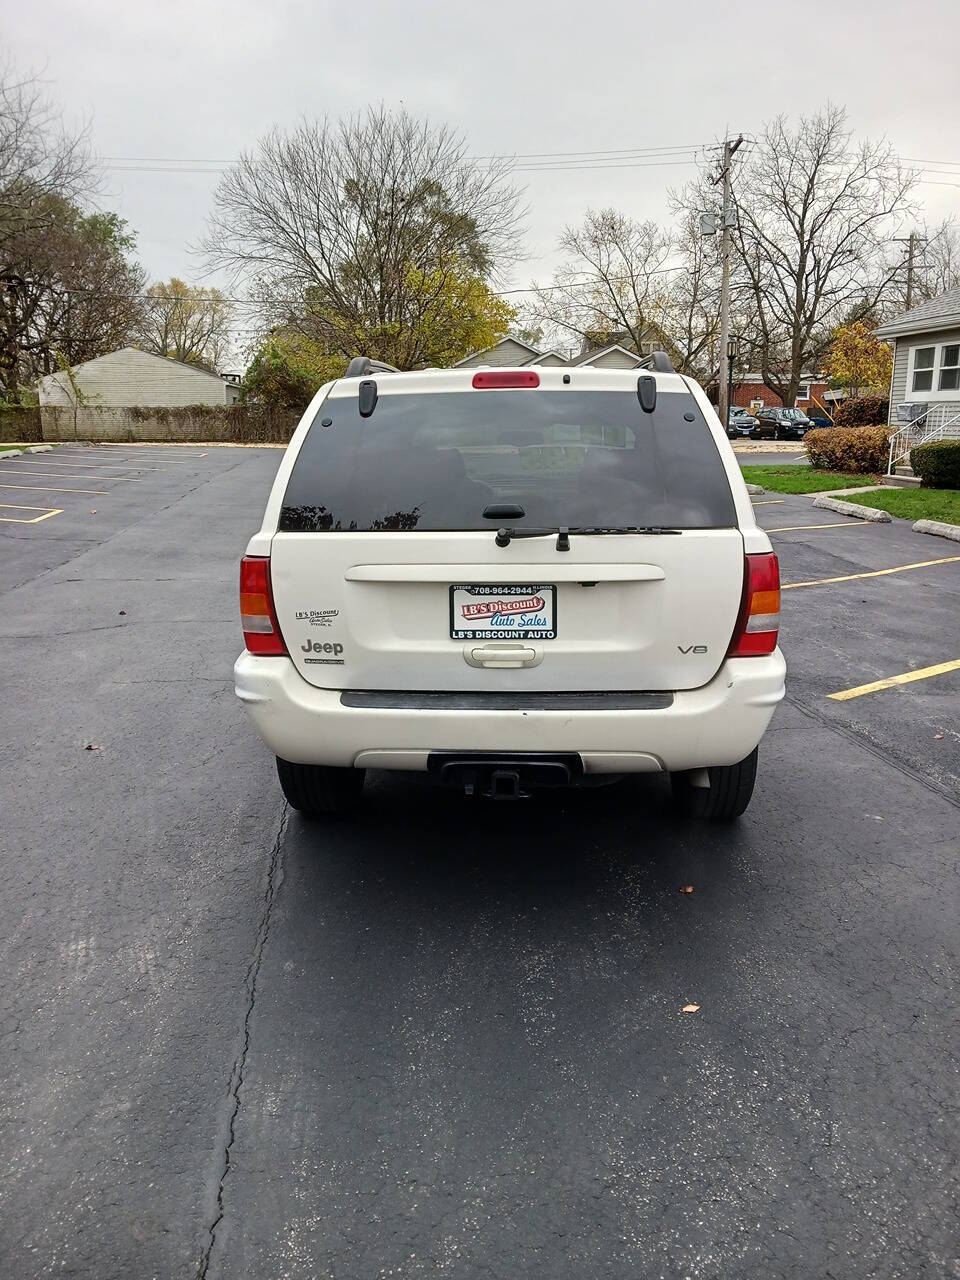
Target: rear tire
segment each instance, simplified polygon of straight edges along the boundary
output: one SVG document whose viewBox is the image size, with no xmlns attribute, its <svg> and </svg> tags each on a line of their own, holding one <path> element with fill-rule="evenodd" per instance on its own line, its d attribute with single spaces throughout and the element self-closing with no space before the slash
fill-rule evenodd
<svg viewBox="0 0 960 1280">
<path fill-rule="evenodd" d="M 352 809 L 359 799 L 364 785 L 365 771 L 361 769 L 296 764 L 277 757 L 277 769 L 281 787 L 290 806 L 307 816 L 342 814 Z"/>
<path fill-rule="evenodd" d="M 758 761 L 758 747 L 753 752 L 737 764 L 726 766 L 713 766 L 708 769 L 710 784 L 708 788 L 691 786 L 690 772 L 679 772 L 670 775 L 675 807 L 686 816 L 723 821 L 731 821 L 742 815 L 750 803 L 754 788 Z"/>
</svg>

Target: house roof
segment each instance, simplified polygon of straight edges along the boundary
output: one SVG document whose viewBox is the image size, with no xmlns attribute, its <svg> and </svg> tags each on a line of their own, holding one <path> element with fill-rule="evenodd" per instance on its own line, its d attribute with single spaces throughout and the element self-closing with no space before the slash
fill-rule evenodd
<svg viewBox="0 0 960 1280">
<path fill-rule="evenodd" d="M 225 381 L 219 374 L 209 372 L 189 363 L 142 350 L 129 344 L 114 351 L 73 366 L 71 370 L 75 373 L 122 353 L 132 353 L 143 358 L 160 361 L 178 366 L 204 378 L 212 379 L 221 384 Z M 40 384 L 63 376 L 61 372 L 54 372 L 40 379 Z"/>
<path fill-rule="evenodd" d="M 568 357 L 555 349 L 549 349 L 544 351 L 539 351 L 530 359 L 524 362 L 525 366 L 534 365 L 551 356 L 565 364 L 568 363 Z"/>
<path fill-rule="evenodd" d="M 960 285 L 905 312 L 874 330 L 875 335 L 880 338 L 893 337 L 947 327 L 951 327 L 960 323 Z"/>
<path fill-rule="evenodd" d="M 484 352 L 495 350 L 505 343 L 509 342 L 517 345 L 529 351 L 532 357 L 542 354 L 532 345 L 512 335 L 508 334 L 496 343 L 489 347 L 469 352 L 466 356 L 454 363 L 452 367 L 456 368 Z"/>
<path fill-rule="evenodd" d="M 629 350 L 618 343 L 611 343 L 604 347 L 581 354 L 566 361 L 569 366 L 577 366 L 590 364 L 600 356 L 613 352 L 620 352 L 640 364 L 642 359 L 637 353 Z"/>
</svg>

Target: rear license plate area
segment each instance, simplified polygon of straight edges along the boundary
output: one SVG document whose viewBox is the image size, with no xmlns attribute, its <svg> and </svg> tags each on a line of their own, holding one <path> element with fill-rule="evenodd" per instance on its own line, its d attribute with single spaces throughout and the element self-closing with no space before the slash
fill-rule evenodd
<svg viewBox="0 0 960 1280">
<path fill-rule="evenodd" d="M 543 584 L 513 584 L 505 585 L 453 584 L 449 590 L 450 614 L 450 637 L 457 640 L 549 640 L 557 637 L 556 585 Z"/>
</svg>

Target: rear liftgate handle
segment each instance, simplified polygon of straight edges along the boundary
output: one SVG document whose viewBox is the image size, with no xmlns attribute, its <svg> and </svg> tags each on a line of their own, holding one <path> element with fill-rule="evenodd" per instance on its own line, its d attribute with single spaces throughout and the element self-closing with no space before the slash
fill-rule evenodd
<svg viewBox="0 0 960 1280">
<path fill-rule="evenodd" d="M 517 644 L 508 644 L 477 646 L 478 647 L 467 646 L 464 651 L 465 658 L 472 665 L 487 668 L 519 668 L 537 665 L 543 656 L 533 648 Z"/>
</svg>

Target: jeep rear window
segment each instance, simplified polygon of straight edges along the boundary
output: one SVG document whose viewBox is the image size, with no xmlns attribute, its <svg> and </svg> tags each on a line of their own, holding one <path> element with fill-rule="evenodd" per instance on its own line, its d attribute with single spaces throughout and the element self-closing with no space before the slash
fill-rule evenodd
<svg viewBox="0 0 960 1280">
<path fill-rule="evenodd" d="M 284 497 L 279 525 L 280 531 L 468 530 L 491 529 L 496 522 L 482 517 L 485 506 L 512 502 L 524 507 L 524 527 L 647 525 L 687 528 L 729 528 L 736 524 L 733 500 L 718 449 L 692 394 L 660 392 L 654 414 L 643 413 L 634 390 L 618 392 L 519 390 L 381 394 L 371 417 L 361 418 L 356 397 L 327 399 L 321 406 L 296 459 Z"/>
</svg>

